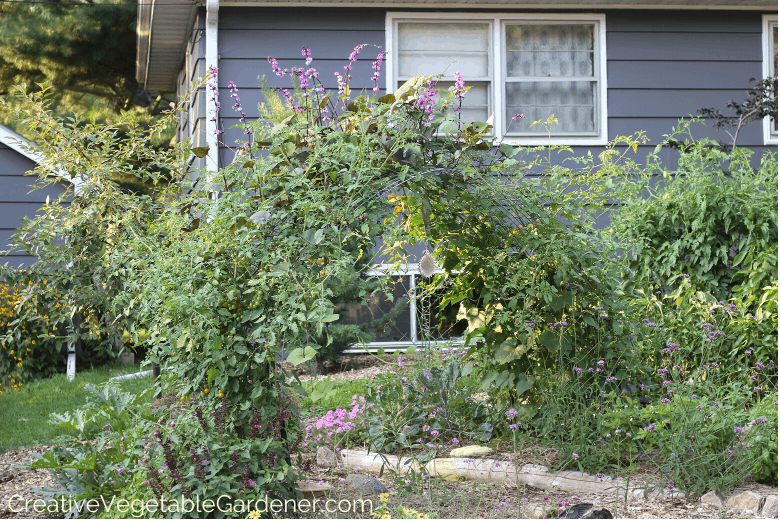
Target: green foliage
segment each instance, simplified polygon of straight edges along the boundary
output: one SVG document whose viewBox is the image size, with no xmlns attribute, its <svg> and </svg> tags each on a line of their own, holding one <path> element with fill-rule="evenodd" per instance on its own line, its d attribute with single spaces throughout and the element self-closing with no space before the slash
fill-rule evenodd
<svg viewBox="0 0 780 520">
<path fill-rule="evenodd" d="M 159 505 L 165 500 L 168 504 L 163 516 L 202 518 L 203 512 L 185 504 L 184 499 L 216 502 L 222 495 L 223 510 L 229 502 L 234 510 L 227 514 L 216 509 L 208 517 L 231 517 L 246 518 L 247 511 L 242 510 L 250 500 L 254 501 L 265 497 L 283 499 L 297 498 L 289 484 L 295 478 L 288 454 L 291 447 L 284 440 L 284 428 L 295 428 L 288 420 L 292 418 L 289 410 L 277 417 L 266 417 L 259 411 L 243 424 L 227 415 L 226 405 L 217 401 L 212 406 L 196 403 L 169 422 L 158 425 L 151 435 L 153 442 L 145 454 L 142 470 L 137 471 L 132 484 L 123 493 L 124 498 L 131 500 L 139 495 L 155 499 Z"/>
<path fill-rule="evenodd" d="M 549 167 L 541 177 L 527 176 L 525 170 L 537 169 L 537 160 L 509 159 L 495 168 L 502 176 L 481 176 L 469 189 L 465 186 L 450 200 L 445 189 L 429 194 L 432 206 L 429 229 L 446 274 L 438 279 L 437 289 L 444 291 L 443 305 L 460 305 L 459 319 L 468 320 L 468 337 L 473 339 L 472 353 L 481 362 L 476 372 L 484 376 L 483 388 L 509 393 L 513 399 L 527 392 L 538 393 L 544 386 L 539 376 L 555 366 L 587 365 L 601 359 L 628 361 L 630 324 L 624 320 L 622 295 L 619 291 L 621 268 L 609 254 L 616 245 L 594 236 L 592 225 L 607 199 L 606 187 L 619 169 L 612 150 L 602 155 L 598 163 L 590 156 L 582 169 Z M 618 377 L 624 379 L 633 364 L 627 363 Z M 513 150 L 507 156 L 518 156 L 519 151 Z M 638 141 L 627 140 L 632 147 Z"/>
<path fill-rule="evenodd" d="M 124 485 L 129 474 L 143 453 L 146 442 L 143 438 L 149 433 L 145 428 L 152 420 L 151 412 L 142 408 L 147 391 L 136 394 L 123 392 L 108 384 L 97 387 L 88 384 L 84 387 L 92 396 L 91 402 L 86 406 L 75 411 L 62 414 L 52 414 L 51 422 L 78 436 L 76 441 L 52 448 L 42 455 L 34 454 L 35 460 L 28 466 L 35 469 L 48 469 L 53 472 L 55 488 L 47 484 L 35 490 L 47 500 L 62 504 L 72 499 L 75 503 L 74 508 L 83 507 L 86 499 L 101 497 L 106 499 L 118 493 Z"/>
<path fill-rule="evenodd" d="M 370 389 L 368 400 L 370 404 L 369 435 L 373 449 L 380 451 L 393 451 L 413 447 L 427 447 L 436 450 L 446 450 L 448 446 L 456 447 L 460 440 L 471 439 L 486 443 L 493 435 L 495 415 L 483 402 L 471 399 L 471 389 L 465 388 L 459 381 L 463 375 L 460 361 L 453 359 L 440 368 L 419 369 L 413 377 L 403 377 Z"/>
<path fill-rule="evenodd" d="M 39 5 L 4 3 L 0 8 L 0 95 L 9 96 L 16 85 L 26 85 L 31 91 L 39 88 L 39 84 L 47 84 L 54 90 L 53 107 L 61 116 L 88 112 L 99 119 L 111 118 L 112 113 L 128 112 L 139 105 L 146 108 L 141 112 L 152 113 L 157 107 L 152 96 L 140 89 L 135 77 L 136 21 L 136 5 L 114 0 L 103 0 L 74 6 L 72 0 L 56 0 Z"/>
<path fill-rule="evenodd" d="M 111 365 L 93 369 L 78 370 L 75 381 L 68 381 L 64 374 L 59 374 L 52 377 L 30 381 L 17 391 L 4 393 L 0 398 L 0 424 L 8 425 L 0 442 L 0 453 L 20 448 L 55 444 L 57 438 L 65 433 L 63 429 L 49 422 L 52 413 L 61 413 L 66 410 L 75 410 L 84 407 L 90 394 L 85 388 L 87 384 L 95 386 L 106 382 L 114 375 L 137 372 L 140 367 L 129 365 L 118 366 Z M 152 383 L 151 376 L 121 380 L 116 380 L 111 383 L 126 392 L 134 394 L 150 387 Z M 151 394 L 146 394 L 145 402 L 151 402 Z M 71 434 L 67 440 L 73 439 Z"/>
<path fill-rule="evenodd" d="M 634 296 L 627 310 L 632 320 L 643 323 L 637 328 L 636 347 L 642 359 L 655 370 L 669 354 L 682 348 L 687 349 L 688 355 L 683 362 L 685 366 L 694 367 L 707 360 L 721 364 L 747 360 L 753 360 L 766 364 L 777 359 L 777 313 L 763 310 L 754 316 L 755 307 L 736 297 L 729 303 L 719 301 L 711 295 L 697 289 L 692 277 L 685 275 L 673 275 L 661 283 L 659 278 L 631 292 Z"/>
<path fill-rule="evenodd" d="M 28 285 L 25 298 L 32 298 L 37 290 L 44 287 L 58 298 L 37 298 L 38 305 L 16 305 L 17 318 L 3 332 L 2 340 L 8 342 L 21 337 L 21 328 L 45 315 L 49 322 L 64 329 L 58 335 L 58 349 L 69 328 L 75 329 L 68 338 L 93 344 L 83 353 L 92 355 L 90 361 L 96 363 L 114 358 L 122 349 L 121 337 L 125 329 L 133 333 L 135 324 L 128 310 L 120 306 L 117 295 L 126 293 L 125 279 L 128 275 L 128 266 L 107 264 L 106 257 L 111 251 L 144 234 L 150 219 L 166 203 L 163 199 L 171 171 L 184 175 L 186 163 L 175 151 L 160 151 L 151 146 L 153 139 L 166 127 L 172 116 L 162 119 L 150 129 L 141 129 L 130 120 L 111 125 L 84 123 L 76 119 L 61 120 L 54 117 L 47 109 L 45 94 L 20 95 L 17 115 L 40 148 L 35 150 L 45 158 L 34 171 L 39 177 L 36 188 L 63 182 L 60 176 L 63 172 L 73 183 L 59 198 L 45 205 L 39 215 L 32 219 L 25 219 L 20 229 L 12 238 L 11 248 L 36 254 L 38 259 L 30 268 L 18 269 L 6 266 L 0 267 L 0 276 L 11 283 Z M 139 195 L 123 189 L 116 182 L 116 176 L 129 176 L 157 187 L 150 193 Z"/>
<path fill-rule="evenodd" d="M 776 486 L 778 479 L 778 434 L 777 430 L 778 420 L 778 399 L 777 394 L 771 394 L 767 393 L 758 404 L 750 409 L 749 416 L 752 425 L 758 425 L 757 433 L 750 437 L 751 449 L 747 459 L 755 462 L 752 470 L 753 478 L 757 481 Z M 767 423 L 762 426 L 759 422 L 759 418 L 767 419 Z"/>
<path fill-rule="evenodd" d="M 650 156 L 646 173 L 635 184 L 635 196 L 627 198 L 614 224 L 616 231 L 628 241 L 632 242 L 634 259 L 631 263 L 637 280 L 650 280 L 655 274 L 664 278 L 676 273 L 689 273 L 697 287 L 725 301 L 738 292 L 746 303 L 759 300 L 767 286 L 777 286 L 778 194 L 777 153 L 766 153 L 758 170 L 750 166 L 752 151 L 737 148 L 729 155 L 710 146 L 712 142 L 706 139 L 697 141 L 690 139 L 690 126 L 694 121 L 681 121 L 676 131 L 656 147 L 656 152 Z M 674 171 L 667 171 L 656 154 L 664 144 L 680 137 L 678 166 Z M 728 173 L 720 169 L 723 162 L 729 162 Z"/>
</svg>

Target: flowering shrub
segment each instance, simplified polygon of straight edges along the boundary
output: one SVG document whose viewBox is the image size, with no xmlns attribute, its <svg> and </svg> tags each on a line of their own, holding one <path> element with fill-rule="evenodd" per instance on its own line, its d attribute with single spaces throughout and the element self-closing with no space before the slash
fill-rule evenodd
<svg viewBox="0 0 780 520">
<path fill-rule="evenodd" d="M 686 273 L 669 277 L 662 283 L 656 276 L 655 283 L 644 284 L 641 289 L 637 289 L 629 311 L 637 322 L 641 316 L 642 321 L 637 330 L 636 345 L 642 359 L 654 370 L 673 355 L 684 349 L 689 354 L 679 362 L 686 367 L 697 367 L 705 360 L 718 363 L 742 362 L 752 365 L 756 362 L 768 364 L 774 360 L 777 354 L 777 313 L 764 310 L 744 303 L 742 299 L 736 297 L 728 302 L 720 301 L 711 295 L 696 289 L 696 281 Z"/>
<path fill-rule="evenodd" d="M 62 331 L 58 331 L 57 315 L 48 315 L 65 303 L 44 279 L 39 285 L 27 280 L 10 285 L 8 280 L 0 283 L 0 330 L 9 331 L 6 335 L 0 337 L 0 394 L 9 390 L 18 390 L 24 382 L 33 377 L 48 377 L 64 370 L 65 340 L 61 337 Z"/>
<path fill-rule="evenodd" d="M 696 345 L 666 347 L 652 381 L 634 388 L 615 386 L 609 392 L 605 391 L 593 405 L 581 411 L 579 421 L 569 422 L 571 434 L 568 444 L 577 455 L 571 462 L 582 468 L 598 471 L 608 465 L 629 465 L 641 455 L 656 450 L 660 469 L 673 484 L 687 493 L 700 493 L 714 488 L 724 491 L 734 487 L 751 474 L 770 480 L 776 479 L 776 467 L 771 465 L 776 453 L 777 418 L 767 407 L 768 402 L 777 402 L 777 368 L 774 360 L 763 363 L 749 356 L 723 362 L 713 361 L 717 356 L 694 363 Z"/>
<path fill-rule="evenodd" d="M 291 424 L 292 414 L 289 409 L 281 409 L 276 417 L 267 417 L 262 409 L 255 409 L 244 424 L 231 417 L 227 405 L 227 400 L 223 398 L 210 404 L 195 403 L 181 414 L 158 420 L 150 436 L 152 441 L 139 459 L 136 483 L 159 502 L 165 498 L 170 505 L 183 499 L 216 500 L 221 496 L 230 496 L 232 510 L 227 516 L 244 518 L 249 511 L 243 509 L 248 503 L 267 495 L 271 498 L 295 498 L 289 483 L 295 478 L 288 454 L 290 449 L 295 449 L 297 441 L 289 444 L 287 439 L 296 438 L 295 425 Z M 190 517 L 198 517 L 202 512 L 192 511 Z M 130 489 L 127 494 L 138 492 Z"/>
</svg>

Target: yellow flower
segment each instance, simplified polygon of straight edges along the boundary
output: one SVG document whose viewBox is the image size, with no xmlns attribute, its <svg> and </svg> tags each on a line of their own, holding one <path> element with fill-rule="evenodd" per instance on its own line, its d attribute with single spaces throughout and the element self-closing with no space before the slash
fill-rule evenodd
<svg viewBox="0 0 780 520">
<path fill-rule="evenodd" d="M 22 365 L 22 363 L 20 362 L 16 364 L 18 365 L 16 366 L 21 367 Z"/>
<path fill-rule="evenodd" d="M 257 519 L 262 518 L 262 514 L 257 510 L 255 510 L 248 513 L 247 518 L 252 519 Z"/>
<path fill-rule="evenodd" d="M 32 344 L 34 345 L 36 343 L 35 340 L 32 340 Z"/>
<path fill-rule="evenodd" d="M 380 497 L 380 502 L 383 503 L 387 503 L 388 501 L 389 493 L 382 493 L 378 496 Z"/>
</svg>

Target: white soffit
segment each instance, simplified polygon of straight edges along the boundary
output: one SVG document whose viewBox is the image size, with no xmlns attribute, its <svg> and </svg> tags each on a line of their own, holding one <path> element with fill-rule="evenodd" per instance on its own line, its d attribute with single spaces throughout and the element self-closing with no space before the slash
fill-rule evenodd
<svg viewBox="0 0 780 520">
<path fill-rule="evenodd" d="M 137 33 L 136 78 L 148 91 L 175 91 L 180 62 L 185 53 L 187 38 L 192 25 L 197 6 L 205 3 L 201 1 L 185 0 L 138 0 Z"/>
</svg>

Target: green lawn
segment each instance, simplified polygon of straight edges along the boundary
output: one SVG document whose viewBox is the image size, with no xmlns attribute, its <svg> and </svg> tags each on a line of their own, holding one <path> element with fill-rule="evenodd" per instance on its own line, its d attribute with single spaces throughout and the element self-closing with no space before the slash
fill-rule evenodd
<svg viewBox="0 0 780 520">
<path fill-rule="evenodd" d="M 18 391 L 7 392 L 0 396 L 0 453 L 20 448 L 48 444 L 56 437 L 67 432 L 48 423 L 49 415 L 54 412 L 71 411 L 84 405 L 88 394 L 84 388 L 87 383 L 95 385 L 108 381 L 110 377 L 141 371 L 140 365 L 113 365 L 77 372 L 74 382 L 69 382 L 64 374 L 50 378 L 27 383 Z M 115 381 L 123 391 L 138 392 L 152 386 L 152 379 L 150 375 L 144 377 Z"/>
</svg>

